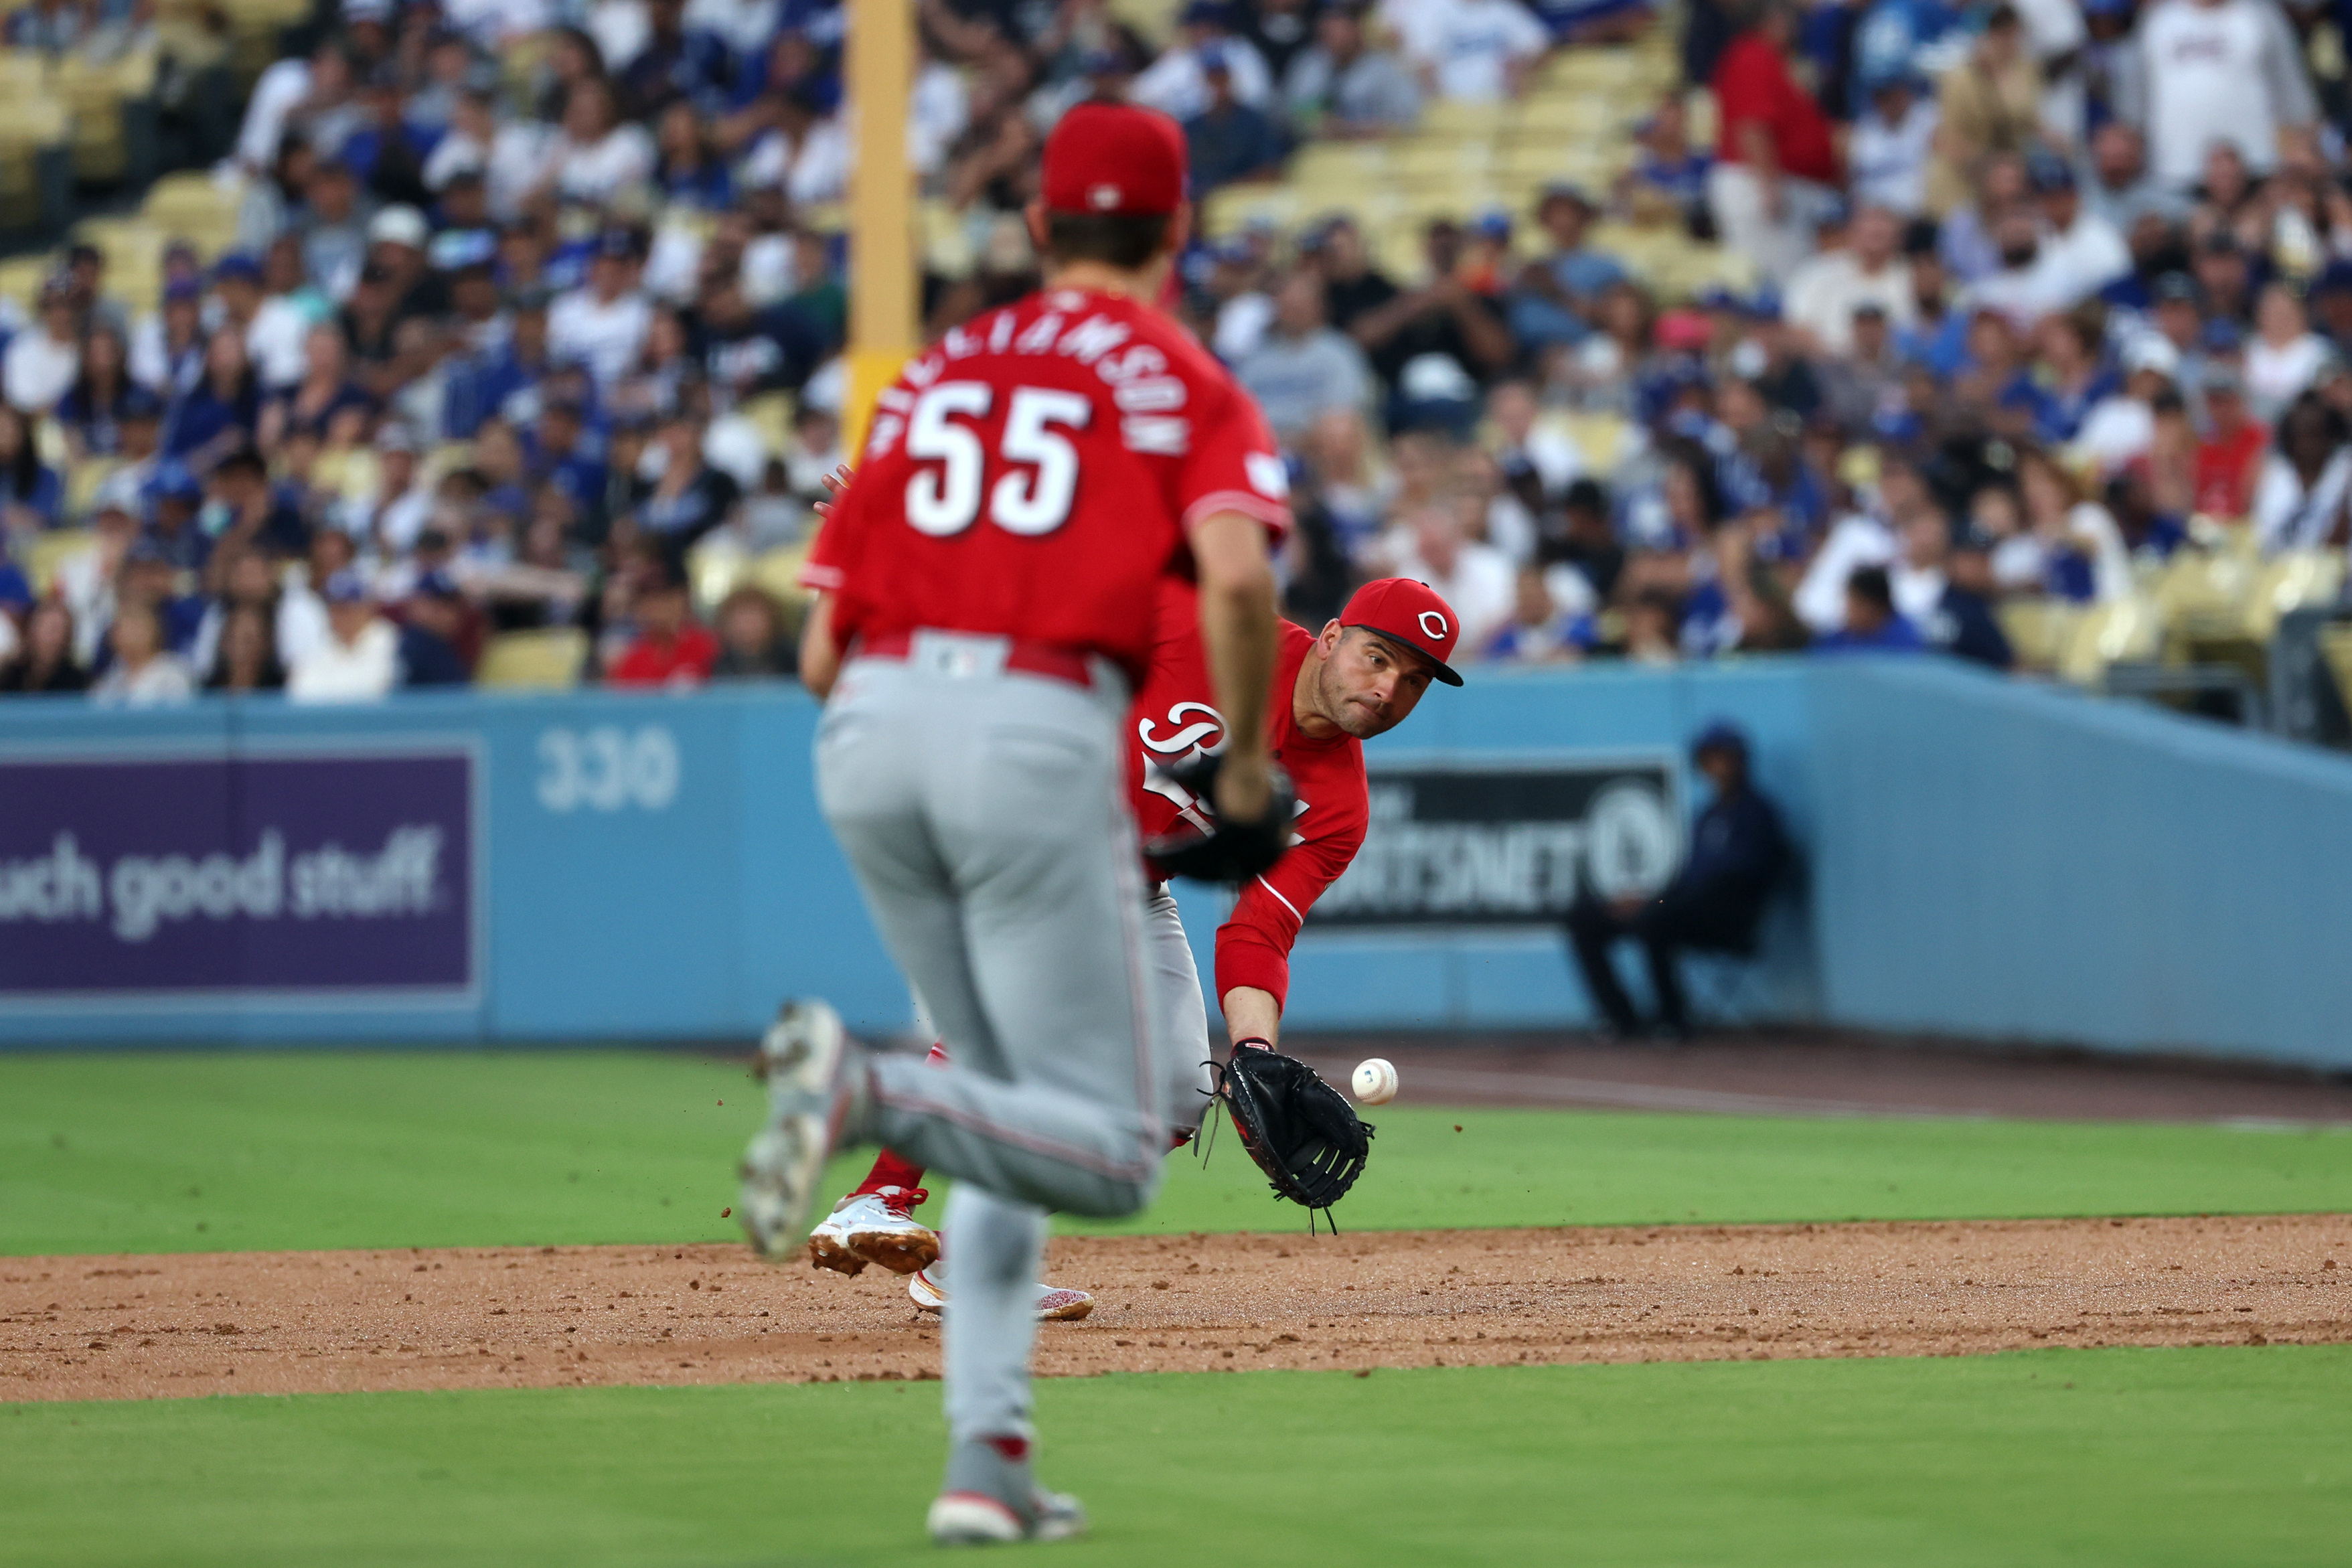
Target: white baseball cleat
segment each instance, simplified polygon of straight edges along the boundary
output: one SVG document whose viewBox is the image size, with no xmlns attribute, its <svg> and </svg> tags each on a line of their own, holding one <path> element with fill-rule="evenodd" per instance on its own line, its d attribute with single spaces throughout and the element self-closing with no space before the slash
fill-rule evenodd
<svg viewBox="0 0 2352 1568">
<path fill-rule="evenodd" d="M 957 1491 L 940 1494 L 930 1506 L 927 1522 L 933 1542 L 944 1545 L 1010 1544 L 1025 1541 L 1048 1542 L 1068 1539 L 1083 1533 L 1087 1525 L 1086 1512 L 1075 1498 L 1037 1489 L 1032 1493 L 1032 1506 L 1026 1515 L 996 1498 L 982 1493 Z"/>
<path fill-rule="evenodd" d="M 807 1243 L 807 1251 L 813 1267 L 828 1268 L 854 1277 L 863 1271 L 867 1263 L 848 1247 L 847 1234 L 843 1223 L 845 1211 L 860 1202 L 864 1194 L 852 1194 L 838 1201 L 830 1214 L 811 1229 Z"/>
<path fill-rule="evenodd" d="M 767 1259 L 779 1260 L 796 1248 L 792 1239 L 800 1237 L 845 1103 L 843 1070 L 853 1051 L 837 1014 L 824 1002 L 813 1000 L 785 1003 L 761 1042 L 758 1068 L 768 1085 L 770 1103 L 767 1123 L 750 1143 L 741 1168 L 743 1183 L 738 1201 L 740 1220 L 754 1249 Z"/>
<path fill-rule="evenodd" d="M 845 1196 L 809 1234 L 808 1251 L 812 1265 L 855 1276 L 871 1262 L 899 1275 L 913 1273 L 937 1259 L 939 1253 L 938 1235 L 914 1219 L 909 1211 L 929 1195 L 924 1190 L 892 1187 Z"/>
<path fill-rule="evenodd" d="M 1036 1286 L 1036 1317 L 1039 1321 L 1076 1321 L 1087 1317 L 1096 1302 L 1090 1293 L 1075 1289 L 1051 1287 L 1041 1283 Z M 922 1268 L 908 1277 L 908 1295 L 918 1309 L 930 1312 L 940 1312 L 949 1300 L 944 1285 Z"/>
<path fill-rule="evenodd" d="M 914 1274 L 938 1260 L 940 1241 L 935 1232 L 912 1217 L 911 1209 L 928 1197 L 926 1190 L 892 1187 L 866 1196 L 841 1215 L 847 1247 L 860 1258 L 899 1275 Z"/>
</svg>

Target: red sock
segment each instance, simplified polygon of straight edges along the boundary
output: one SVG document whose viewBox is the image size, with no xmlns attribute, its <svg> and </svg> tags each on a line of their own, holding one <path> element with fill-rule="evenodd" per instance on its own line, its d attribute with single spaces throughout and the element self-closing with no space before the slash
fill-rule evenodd
<svg viewBox="0 0 2352 1568">
<path fill-rule="evenodd" d="M 853 1191 L 853 1196 L 875 1194 L 887 1187 L 897 1187 L 910 1193 L 919 1188 L 925 1172 L 924 1167 L 907 1161 L 886 1149 L 878 1156 L 866 1179 Z M 942 1043 L 935 1042 L 927 1056 L 929 1063 L 944 1063 L 947 1059 Z"/>
<path fill-rule="evenodd" d="M 854 1191 L 852 1196 L 876 1194 L 886 1188 L 896 1187 L 910 1193 L 918 1189 L 925 1172 L 925 1168 L 908 1162 L 886 1149 L 878 1156 L 866 1177 Z"/>
</svg>

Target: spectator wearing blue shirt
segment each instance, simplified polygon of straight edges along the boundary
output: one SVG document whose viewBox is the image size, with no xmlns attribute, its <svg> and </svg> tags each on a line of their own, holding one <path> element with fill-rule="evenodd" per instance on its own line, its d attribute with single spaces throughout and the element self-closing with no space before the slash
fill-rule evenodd
<svg viewBox="0 0 2352 1568">
<path fill-rule="evenodd" d="M 420 574 L 403 610 L 398 646 L 399 683 L 404 687 L 462 686 L 471 681 L 471 671 L 461 648 L 467 628 L 467 608 L 457 585 L 446 573 L 435 569 Z"/>
<path fill-rule="evenodd" d="M 2015 662 L 2014 651 L 1992 609 L 1996 590 L 1987 542 L 1970 533 L 1952 545 L 1944 562 L 1946 585 L 1935 609 L 1927 618 L 1927 639 L 1947 654 L 1998 670 L 2011 669 Z"/>
<path fill-rule="evenodd" d="M 53 411 L 65 435 L 70 454 L 76 461 L 90 457 L 113 458 L 121 451 L 120 424 L 134 398 L 152 402 L 153 397 L 130 377 L 124 335 L 113 326 L 101 322 L 93 324 L 84 341 L 80 374 Z"/>
<path fill-rule="evenodd" d="M 163 448 L 166 456 L 185 460 L 194 468 L 206 468 L 228 451 L 252 444 L 257 434 L 262 401 L 258 377 L 250 362 L 242 332 L 235 331 L 215 331 L 205 346 L 203 373 L 194 385 L 177 398 L 171 412 Z"/>
<path fill-rule="evenodd" d="M 1605 898 L 1588 886 L 1565 918 L 1567 934 L 1589 995 L 1614 1034 L 1630 1037 L 1641 1034 L 1643 1023 L 1614 971 L 1610 953 L 1617 942 L 1632 938 L 1643 947 L 1662 1030 L 1677 1037 L 1688 1036 L 1690 1023 L 1676 965 L 1683 949 L 1752 954 L 1765 904 L 1790 856 L 1777 808 L 1751 782 L 1748 737 L 1736 726 L 1719 720 L 1699 733 L 1692 748 L 1693 765 L 1713 786 L 1714 795 L 1694 822 L 1685 861 L 1665 887 L 1654 893 L 1625 892 Z"/>
<path fill-rule="evenodd" d="M 1283 135 L 1271 117 L 1235 98 L 1231 65 L 1222 49 L 1213 45 L 1201 51 L 1201 62 L 1208 100 L 1205 109 L 1183 125 L 1194 192 L 1203 193 L 1229 184 L 1270 178 L 1277 174 L 1285 153 Z"/>
<path fill-rule="evenodd" d="M 505 341 L 458 362 L 448 373 L 443 413 L 444 436 L 450 440 L 471 440 L 484 421 L 497 416 L 510 398 L 535 387 L 554 370 L 547 347 L 548 295 L 538 289 L 524 292 L 515 303 Z"/>
<path fill-rule="evenodd" d="M 201 596 L 178 593 L 181 572 L 168 545 L 152 531 L 135 542 L 127 552 L 118 585 L 118 604 L 122 606 L 141 605 L 153 612 L 157 621 L 163 650 L 184 656 L 192 649 L 208 605 Z M 114 660 L 110 638 L 101 643 L 91 674 L 103 674 Z"/>
<path fill-rule="evenodd" d="M 727 210 L 734 201 L 734 184 L 728 166 L 719 157 L 692 103 L 681 100 L 672 102 L 658 120 L 656 180 L 669 201 L 716 213 Z"/>
<path fill-rule="evenodd" d="M 1526 344 L 1577 344 L 1591 331 L 1589 317 L 1601 292 L 1626 276 L 1623 266 L 1616 258 L 1586 247 L 1585 235 L 1597 208 L 1580 187 L 1560 183 L 1548 187 L 1538 199 L 1534 216 L 1552 241 L 1552 254 L 1525 268 L 1508 302 L 1508 322 L 1514 336 Z"/>
<path fill-rule="evenodd" d="M 1541 570 L 1528 566 L 1518 573 L 1513 617 L 1494 633 L 1482 651 L 1483 658 L 1496 663 L 1528 665 L 1572 662 L 1589 652 L 1599 641 L 1592 615 L 1557 602 Z"/>
<path fill-rule="evenodd" d="M 571 502 L 577 516 L 586 520 L 599 511 L 606 487 L 605 440 L 589 423 L 587 407 L 578 395 L 558 395 L 544 398 L 537 419 L 526 435 L 525 445 L 534 480 L 550 484 Z"/>
<path fill-rule="evenodd" d="M 1617 178 L 1615 195 L 1636 222 L 1667 220 L 1697 235 L 1707 225 L 1706 184 L 1713 159 L 1690 145 L 1685 110 L 1679 91 L 1665 95 L 1652 114 L 1636 126 L 1635 136 L 1640 150 L 1632 167 Z"/>
<path fill-rule="evenodd" d="M 40 460 L 30 420 L 17 409 L 0 403 L 0 523 L 8 533 L 29 533 L 58 525 L 64 488 L 57 472 Z"/>
<path fill-rule="evenodd" d="M 1814 639 L 1810 648 L 1822 654 L 1865 653 L 1916 653 L 1927 647 L 1916 627 L 1895 610 L 1888 572 L 1884 566 L 1868 565 L 1857 568 L 1848 578 L 1846 592 L 1846 619 L 1842 628 Z"/>
</svg>

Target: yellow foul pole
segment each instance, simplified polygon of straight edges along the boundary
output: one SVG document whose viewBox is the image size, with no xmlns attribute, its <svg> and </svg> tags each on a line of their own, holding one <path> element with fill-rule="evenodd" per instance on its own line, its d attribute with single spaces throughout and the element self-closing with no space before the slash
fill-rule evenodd
<svg viewBox="0 0 2352 1568">
<path fill-rule="evenodd" d="M 845 447 L 856 460 L 877 396 L 918 346 L 918 279 L 913 236 L 913 181 L 905 158 L 905 131 L 913 79 L 914 10 L 912 0 L 849 0 L 845 47 L 846 84 L 855 117 L 853 129 L 857 154 L 849 194 L 849 302 L 848 393 L 844 413 Z"/>
</svg>

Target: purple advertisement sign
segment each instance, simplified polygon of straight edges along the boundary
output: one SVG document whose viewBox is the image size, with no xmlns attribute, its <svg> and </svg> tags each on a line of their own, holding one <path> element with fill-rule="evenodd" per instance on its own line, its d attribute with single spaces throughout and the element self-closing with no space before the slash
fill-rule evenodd
<svg viewBox="0 0 2352 1568">
<path fill-rule="evenodd" d="M 475 984 L 474 758 L 461 749 L 387 753 L 0 760 L 0 997 L 183 994 L 229 998 L 253 993 L 465 992 Z"/>
</svg>

